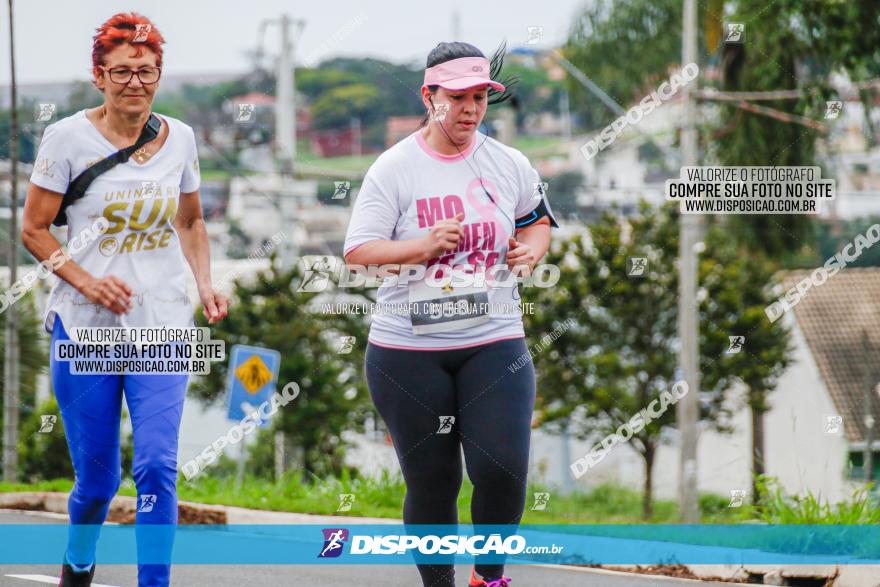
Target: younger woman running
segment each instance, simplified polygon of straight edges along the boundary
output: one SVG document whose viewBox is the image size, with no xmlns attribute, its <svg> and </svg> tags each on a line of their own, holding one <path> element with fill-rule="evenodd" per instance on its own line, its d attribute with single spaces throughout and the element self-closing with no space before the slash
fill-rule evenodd
<svg viewBox="0 0 880 587">
<path fill-rule="evenodd" d="M 531 421 L 535 395 L 535 375 L 531 361 L 518 371 L 507 367 L 527 354 L 515 280 L 507 275 L 513 267 L 526 274 L 547 251 L 550 241 L 550 226 L 557 226 L 540 187 L 540 178 L 523 154 L 477 131 L 489 105 L 511 97 L 504 85 L 493 80 L 502 68 L 503 47 L 489 61 L 478 48 L 464 42 L 440 43 L 429 55 L 421 93 L 428 115 L 426 125 L 382 154 L 368 171 L 353 209 L 344 247 L 345 260 L 349 265 L 418 264 L 472 273 L 487 272 L 485 285 L 479 278 L 462 288 L 439 274 L 404 284 L 385 284 L 378 292 L 379 305 L 390 309 L 408 307 L 409 313 L 379 313 L 372 321 L 365 361 L 366 376 L 373 401 L 389 429 L 407 487 L 403 515 L 405 524 L 457 524 L 457 499 L 462 481 L 461 446 L 474 489 L 471 502 L 473 524 L 518 525 L 525 505 Z M 470 579 L 470 586 L 506 587 L 510 582 L 501 564 L 482 564 L 478 558 Z M 424 587 L 454 587 L 454 566 L 422 563 L 418 567 Z M 431 281 L 444 282 L 444 288 L 432 287 Z"/>
</svg>

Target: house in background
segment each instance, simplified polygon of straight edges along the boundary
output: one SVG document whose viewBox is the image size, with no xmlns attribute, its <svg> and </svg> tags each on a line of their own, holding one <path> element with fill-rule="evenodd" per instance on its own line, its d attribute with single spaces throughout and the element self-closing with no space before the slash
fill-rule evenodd
<svg viewBox="0 0 880 587">
<path fill-rule="evenodd" d="M 385 147 L 389 148 L 404 138 L 408 136 L 420 128 L 424 116 L 389 116 L 386 122 Z"/>
</svg>

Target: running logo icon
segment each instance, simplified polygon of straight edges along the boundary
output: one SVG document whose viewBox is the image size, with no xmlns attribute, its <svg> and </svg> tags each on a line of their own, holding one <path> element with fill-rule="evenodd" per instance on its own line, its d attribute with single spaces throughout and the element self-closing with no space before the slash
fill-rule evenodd
<svg viewBox="0 0 880 587">
<path fill-rule="evenodd" d="M 237 106 L 237 111 L 235 114 L 235 122 L 250 122 L 252 121 L 255 108 L 255 104 L 245 103 L 238 103 Z"/>
<path fill-rule="evenodd" d="M 324 538 L 322 551 L 319 553 L 318 558 L 334 558 L 338 557 L 342 554 L 344 545 L 349 537 L 349 530 L 342 528 L 331 528 L 322 530 Z"/>
<path fill-rule="evenodd" d="M 826 415 L 825 417 L 824 434 L 840 434 L 842 429 L 843 416 L 836 415 Z"/>
<path fill-rule="evenodd" d="M 727 34 L 725 38 L 725 43 L 742 43 L 743 41 L 744 31 L 745 25 L 741 23 L 727 23 Z"/>
<path fill-rule="evenodd" d="M 450 109 L 450 104 L 446 103 L 435 104 L 433 110 L 430 116 L 430 119 L 436 121 L 441 121 L 445 120 L 446 116 Z"/>
<path fill-rule="evenodd" d="M 151 31 L 152 25 L 150 24 L 135 24 L 136 29 L 135 34 L 132 40 L 133 43 L 146 42 Z"/>
<path fill-rule="evenodd" d="M 741 507 L 743 503 L 746 494 L 746 490 L 736 489 L 730 490 L 731 499 L 728 508 L 737 507 Z"/>
<path fill-rule="evenodd" d="M 154 494 L 142 494 L 141 497 L 141 503 L 137 511 L 140 513 L 147 513 L 152 512 L 157 500 L 157 496 Z"/>
<path fill-rule="evenodd" d="M 447 434 L 451 432 L 455 420 L 455 416 L 439 416 L 440 425 L 436 433 L 439 434 Z"/>
<path fill-rule="evenodd" d="M 335 191 L 331 199 L 344 199 L 346 196 L 350 188 L 350 181 L 334 181 Z"/>
<path fill-rule="evenodd" d="M 40 103 L 36 106 L 38 107 L 35 117 L 35 122 L 49 122 L 54 119 L 56 111 L 56 104 L 52 103 Z"/>
<path fill-rule="evenodd" d="M 51 433 L 57 420 L 57 415 L 41 415 L 41 425 L 37 433 Z"/>
<path fill-rule="evenodd" d="M 160 190 L 158 181 L 141 181 L 142 189 L 142 199 L 148 199 L 160 195 Z"/>
<path fill-rule="evenodd" d="M 842 101 L 826 101 L 826 111 L 824 117 L 826 119 L 837 119 L 842 111 Z"/>
<path fill-rule="evenodd" d="M 534 495 L 535 502 L 531 509 L 533 511 L 541 511 L 545 510 L 550 498 L 550 492 L 535 492 Z"/>
<path fill-rule="evenodd" d="M 539 200 L 543 198 L 546 194 L 548 186 L 548 182 L 539 182 L 533 184 L 533 200 Z"/>
<path fill-rule="evenodd" d="M 738 354 L 742 350 L 745 340 L 745 336 L 729 336 L 729 347 L 725 354 Z"/>
<path fill-rule="evenodd" d="M 324 291 L 328 283 L 332 269 L 329 256 L 303 256 L 302 261 L 305 269 L 302 281 L 297 289 L 297 292 L 317 292 Z"/>
<path fill-rule="evenodd" d="M 340 500 L 337 512 L 346 511 L 351 511 L 355 498 L 355 494 L 339 494 L 339 498 Z"/>
<path fill-rule="evenodd" d="M 647 258 L 641 257 L 630 257 L 627 261 L 628 268 L 627 275 L 630 277 L 640 277 L 644 276 L 647 265 Z"/>
<path fill-rule="evenodd" d="M 36 173 L 43 175 L 50 178 L 54 177 L 54 173 L 51 172 L 52 167 L 54 166 L 56 162 L 45 157 L 45 156 L 41 156 L 36 159 L 34 166 Z"/>
<path fill-rule="evenodd" d="M 533 45 L 538 44 L 541 40 L 543 36 L 543 26 L 527 26 L 527 38 L 525 42 L 526 45 Z"/>
<path fill-rule="evenodd" d="M 348 354 L 352 352 L 356 339 L 356 337 L 352 336 L 341 336 L 340 339 L 340 345 L 338 350 L 338 354 Z"/>
</svg>

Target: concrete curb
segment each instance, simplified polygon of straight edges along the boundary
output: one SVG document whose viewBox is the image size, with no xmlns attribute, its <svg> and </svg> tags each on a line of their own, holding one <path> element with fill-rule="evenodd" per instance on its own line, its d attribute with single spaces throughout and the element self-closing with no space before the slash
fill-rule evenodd
<svg viewBox="0 0 880 587">
<path fill-rule="evenodd" d="M 326 515 L 256 510 L 232 506 L 212 505 L 183 501 L 178 501 L 181 523 L 247 524 L 403 524 L 401 519 Z M 6 509 L 33 510 L 61 514 L 68 514 L 67 506 L 68 494 L 57 492 L 13 492 L 0 494 L 0 508 Z M 127 496 L 115 496 L 111 502 L 110 510 L 112 517 L 125 519 L 129 517 L 133 523 L 137 502 L 136 498 Z"/>
</svg>

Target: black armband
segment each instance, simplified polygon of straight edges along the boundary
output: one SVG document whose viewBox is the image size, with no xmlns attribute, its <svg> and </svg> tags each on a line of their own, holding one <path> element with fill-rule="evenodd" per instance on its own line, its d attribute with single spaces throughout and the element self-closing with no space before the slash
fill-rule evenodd
<svg viewBox="0 0 880 587">
<path fill-rule="evenodd" d="M 545 199 L 541 198 L 539 205 L 532 211 L 528 214 L 520 218 L 516 219 L 515 224 L 516 229 L 524 228 L 533 224 L 543 217 L 548 217 L 550 221 L 550 226 L 559 228 L 559 226 L 552 213 Z"/>
</svg>

